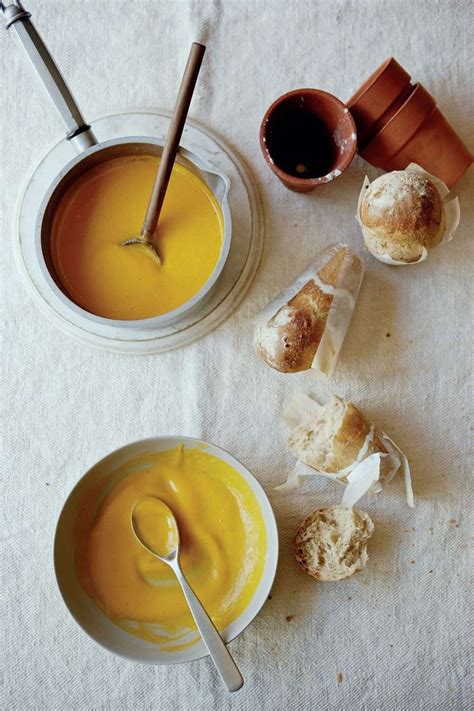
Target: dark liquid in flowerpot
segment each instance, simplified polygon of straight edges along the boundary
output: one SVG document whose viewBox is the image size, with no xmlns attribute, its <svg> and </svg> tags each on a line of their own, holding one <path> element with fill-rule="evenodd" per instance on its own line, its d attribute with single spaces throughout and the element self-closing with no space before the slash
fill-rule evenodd
<svg viewBox="0 0 474 711">
<path fill-rule="evenodd" d="M 333 136 L 323 121 L 311 111 L 300 105 L 283 105 L 276 109 L 268 124 L 266 134 L 266 146 L 270 156 L 276 165 L 288 174 L 299 178 L 308 179 L 321 177 L 327 175 L 333 168 L 337 160 L 337 149 L 335 145 Z"/>
</svg>

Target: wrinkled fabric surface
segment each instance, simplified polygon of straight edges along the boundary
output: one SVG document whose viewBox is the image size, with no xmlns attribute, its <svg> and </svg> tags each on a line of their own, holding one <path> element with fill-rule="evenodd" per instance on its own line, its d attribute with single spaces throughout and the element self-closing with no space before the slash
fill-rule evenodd
<svg viewBox="0 0 474 711">
<path fill-rule="evenodd" d="M 354 216 L 362 177 L 378 174 L 358 157 L 343 177 L 304 196 L 286 191 L 264 164 L 258 144 L 258 125 L 268 105 L 284 91 L 306 85 L 323 88 L 346 100 L 375 67 L 392 54 L 433 93 L 449 120 L 472 148 L 472 63 L 467 37 L 473 9 L 466 0 L 456 2 L 221 0 L 102 1 L 28 0 L 27 5 L 87 118 L 117 109 L 172 106 L 190 42 L 199 38 L 209 46 L 191 113 L 221 134 L 246 160 L 259 184 L 265 216 L 265 250 L 256 279 L 240 308 L 211 335 L 179 351 L 143 358 L 96 351 L 62 334 L 42 317 L 18 281 L 11 248 L 11 212 L 31 164 L 61 134 L 62 126 L 39 84 L 3 26 L 0 31 L 2 148 L 1 169 L 4 351 L 2 527 L 2 631 L 5 673 L 0 707 L 10 711 L 160 710 L 165 711 L 332 709 L 346 711 L 469 709 L 472 699 L 468 675 L 470 652 L 468 589 L 472 493 L 468 455 L 470 407 L 469 278 L 473 218 L 472 171 L 458 186 L 462 216 L 457 236 L 416 267 L 391 268 L 365 255 L 366 273 L 357 307 L 333 382 L 317 386 L 310 373 L 283 376 L 262 364 L 253 353 L 250 319 L 326 245 L 341 239 L 362 252 L 361 236 Z M 53 578 L 52 547 L 55 525 L 65 498 L 81 474 L 105 454 L 130 441 L 158 434 L 182 434 L 210 440 L 230 451 L 253 472 L 268 493 L 277 517 L 282 550 L 272 596 L 254 622 L 230 647 L 246 679 L 244 688 L 232 697 L 225 692 L 210 659 L 177 667 L 147 667 L 112 656 L 89 639 L 67 613 Z M 290 548 L 298 524 L 313 508 L 339 502 L 343 488 L 325 479 L 313 479 L 297 492 L 274 493 L 292 465 L 280 412 L 297 389 L 308 389 L 322 401 L 333 392 L 352 400 L 404 449 L 412 464 L 416 509 L 407 508 L 400 476 L 381 496 L 366 497 L 361 504 L 375 522 L 368 569 L 340 583 L 317 583 L 298 569 Z"/>
</svg>

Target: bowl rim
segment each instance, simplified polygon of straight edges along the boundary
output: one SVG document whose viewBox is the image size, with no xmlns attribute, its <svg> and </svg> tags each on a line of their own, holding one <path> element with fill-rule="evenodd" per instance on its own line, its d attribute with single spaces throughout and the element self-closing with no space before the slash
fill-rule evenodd
<svg viewBox="0 0 474 711">
<path fill-rule="evenodd" d="M 227 645 L 238 637 L 252 623 L 267 601 L 276 576 L 279 554 L 279 542 L 278 529 L 274 512 L 269 500 L 262 486 L 251 472 L 244 465 L 225 449 L 199 438 L 176 435 L 160 435 L 130 442 L 108 453 L 85 471 L 79 478 L 69 492 L 62 506 L 56 522 L 53 544 L 53 565 L 56 584 L 64 604 L 71 616 L 86 635 L 101 647 L 114 654 L 131 662 L 158 665 L 183 664 L 210 656 L 202 640 L 185 651 L 188 657 L 179 659 L 171 658 L 176 652 L 167 652 L 170 656 L 169 660 L 137 659 L 113 648 L 86 629 L 71 608 L 61 586 L 57 563 L 58 551 L 59 528 L 67 506 L 72 496 L 86 477 L 94 470 L 105 464 L 111 459 L 137 446 L 144 447 L 149 443 L 150 447 L 142 452 L 164 451 L 175 446 L 188 444 L 193 448 L 202 448 L 230 464 L 249 485 L 256 497 L 264 521 L 267 537 L 264 568 L 261 579 L 247 607 L 231 625 L 236 625 L 236 630 L 229 635 L 224 634 Z M 202 642 L 204 650 L 192 655 L 192 650 Z M 235 624 L 251 609 L 247 620 L 242 624 Z M 159 441 L 165 445 L 163 448 L 155 450 L 153 448 Z M 165 444 L 173 440 L 175 444 Z M 110 620 L 110 624 L 115 624 Z"/>
<path fill-rule="evenodd" d="M 312 88 L 301 88 L 286 92 L 273 101 L 265 113 L 260 125 L 259 138 L 261 150 L 265 160 L 273 172 L 285 183 L 297 187 L 305 186 L 309 189 L 328 182 L 343 173 L 349 166 L 352 162 L 357 150 L 357 131 L 354 119 L 346 105 L 339 99 L 329 92 L 323 90 Z M 276 164 L 271 157 L 265 139 L 268 122 L 273 111 L 286 100 L 302 93 L 322 98 L 335 105 L 345 116 L 351 127 L 354 138 L 351 143 L 350 149 L 346 151 L 337 170 L 341 171 L 336 175 L 332 175 L 333 171 L 325 175 L 314 178 L 300 178 L 287 173 Z"/>
<path fill-rule="evenodd" d="M 144 319 L 119 320 L 99 316 L 88 311 L 77 304 L 63 291 L 57 285 L 48 268 L 42 248 L 42 227 L 45 214 L 53 193 L 72 169 L 86 158 L 105 149 L 117 146 L 142 143 L 163 148 L 164 140 L 148 136 L 127 136 L 105 140 L 74 157 L 67 163 L 49 186 L 42 200 L 36 220 L 35 230 L 36 256 L 43 277 L 55 296 L 75 314 L 89 322 L 119 329 L 123 328 L 151 330 L 171 325 L 192 311 L 209 294 L 223 270 L 229 254 L 232 237 L 232 219 L 228 198 L 231 185 L 230 178 L 220 170 L 211 165 L 191 151 L 181 146 L 178 150 L 178 155 L 193 164 L 200 172 L 218 176 L 223 181 L 224 189 L 221 201 L 217 201 L 222 212 L 223 228 L 221 252 L 212 272 L 198 292 L 180 306 L 161 315 Z"/>
</svg>

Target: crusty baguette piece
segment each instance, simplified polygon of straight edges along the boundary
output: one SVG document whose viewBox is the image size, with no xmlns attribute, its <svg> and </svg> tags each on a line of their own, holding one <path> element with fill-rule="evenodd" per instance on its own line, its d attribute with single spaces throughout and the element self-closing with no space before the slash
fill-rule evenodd
<svg viewBox="0 0 474 711">
<path fill-rule="evenodd" d="M 281 372 L 294 373 L 309 369 L 312 364 L 323 334 L 332 302 L 334 297 L 332 293 L 326 293 L 311 277 L 305 285 L 264 324 L 258 324 L 255 329 L 254 346 L 257 353 L 269 366 Z M 328 292 L 338 286 L 345 262 L 348 258 L 359 261 L 358 257 L 348 248 L 341 246 L 337 251 L 331 250 L 329 260 L 317 272 L 318 279 L 329 287 Z"/>
<path fill-rule="evenodd" d="M 444 234 L 446 221 L 443 203 L 438 191 L 428 178 L 417 172 L 406 170 L 384 174 L 372 182 L 364 194 L 360 206 L 359 217 L 366 247 L 375 256 L 387 255 L 394 260 L 405 262 L 417 261 L 422 255 L 423 248 L 429 250 L 438 245 Z"/>
<path fill-rule="evenodd" d="M 358 509 L 335 506 L 315 510 L 303 521 L 297 532 L 294 542 L 294 553 L 298 563 L 306 573 L 319 580 L 326 581 L 337 581 L 348 577 L 364 568 L 368 560 L 367 542 L 372 535 L 374 528 L 373 522 L 367 513 Z"/>
<path fill-rule="evenodd" d="M 317 470 L 329 473 L 336 473 L 350 466 L 357 460 L 362 449 L 365 446 L 361 460 L 376 452 L 387 453 L 386 449 L 369 420 L 357 408 L 353 403 L 346 402 L 334 395 L 322 409 L 316 417 L 307 418 L 292 431 L 289 437 L 288 444 L 290 451 L 301 461 Z"/>
</svg>

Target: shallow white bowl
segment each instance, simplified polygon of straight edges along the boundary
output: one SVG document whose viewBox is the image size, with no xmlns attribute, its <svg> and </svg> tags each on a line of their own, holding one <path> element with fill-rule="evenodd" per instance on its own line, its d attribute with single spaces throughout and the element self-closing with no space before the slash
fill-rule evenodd
<svg viewBox="0 0 474 711">
<path fill-rule="evenodd" d="M 195 438 L 178 437 L 159 437 L 142 440 L 125 446 L 111 453 L 96 464 L 81 478 L 68 497 L 59 518 L 54 543 L 54 566 L 58 585 L 65 603 L 77 623 L 97 642 L 110 651 L 134 661 L 156 664 L 170 664 L 194 660 L 207 656 L 208 652 L 202 640 L 188 648 L 176 651 L 161 651 L 159 646 L 133 636 L 111 622 L 81 587 L 76 576 L 73 531 L 79 505 L 85 492 L 92 485 L 101 481 L 126 462 L 144 453 L 167 450 L 182 445 L 188 448 L 201 447 L 203 443 Z M 267 547 L 263 575 L 251 601 L 243 613 L 221 633 L 227 643 L 238 636 L 256 616 L 267 599 L 275 576 L 278 556 L 278 534 L 273 512 L 264 490 L 250 472 L 227 452 L 211 444 L 204 443 L 208 453 L 217 457 L 231 465 L 247 481 L 256 497 L 266 526 Z"/>
</svg>

